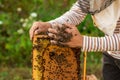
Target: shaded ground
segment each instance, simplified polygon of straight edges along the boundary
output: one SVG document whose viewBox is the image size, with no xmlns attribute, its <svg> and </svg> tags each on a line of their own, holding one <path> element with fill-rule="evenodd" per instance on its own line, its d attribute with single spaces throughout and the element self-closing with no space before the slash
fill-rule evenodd
<svg viewBox="0 0 120 80">
<path fill-rule="evenodd" d="M 0 66 L 0 80 L 32 80 L 32 68 L 26 67 L 13 67 L 15 68 L 9 67 L 5 67 L 1 65 Z M 93 74 L 99 79 L 97 80 L 102 80 L 102 73 L 101 75 L 102 71 L 101 73 L 102 69 L 101 71 L 102 67 L 102 63 L 101 60 L 102 62 L 101 54 L 97 53 L 98 54 L 91 53 L 90 55 L 88 52 L 87 65 L 87 74 L 89 75 Z M 81 68 L 83 65 L 83 58 L 81 58 Z"/>
<path fill-rule="evenodd" d="M 32 80 L 32 72 L 31 68 L 10 68 L 4 67 L 0 67 L 0 80 Z M 101 77 L 101 72 L 100 65 L 95 65 L 97 66 L 92 67 L 94 66 L 89 66 L 89 68 L 87 70 L 87 74 L 95 74 L 96 77 L 97 75 L 98 80 L 102 80 Z M 90 69 L 91 68 L 93 69 Z"/>
<path fill-rule="evenodd" d="M 32 73 L 30 68 L 5 68 L 1 67 L 3 68 L 0 67 L 0 80 L 32 80 L 31 75 Z"/>
</svg>

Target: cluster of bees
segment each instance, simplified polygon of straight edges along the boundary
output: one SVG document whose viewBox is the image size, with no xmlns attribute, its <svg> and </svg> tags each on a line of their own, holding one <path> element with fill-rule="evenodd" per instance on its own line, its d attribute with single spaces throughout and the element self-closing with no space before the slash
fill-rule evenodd
<svg viewBox="0 0 120 80">
<path fill-rule="evenodd" d="M 56 45 L 54 45 L 50 44 L 50 40 L 48 36 L 46 35 L 37 35 L 39 36 L 35 36 L 33 42 L 33 56 L 32 60 L 33 66 L 33 80 L 81 80 L 80 73 L 81 72 L 80 67 L 80 49 L 72 49 L 68 47 L 64 47 Z M 72 37 L 71 36 L 70 34 L 68 38 Z"/>
</svg>

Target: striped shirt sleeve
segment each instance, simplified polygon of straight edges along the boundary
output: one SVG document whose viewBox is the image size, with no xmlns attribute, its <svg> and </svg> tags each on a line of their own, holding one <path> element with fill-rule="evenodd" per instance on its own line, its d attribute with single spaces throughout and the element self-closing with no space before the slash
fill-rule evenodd
<svg viewBox="0 0 120 80">
<path fill-rule="evenodd" d="M 84 36 L 83 41 L 82 51 L 87 51 L 89 52 L 94 51 L 92 52 L 101 51 L 120 51 L 120 33 L 117 33 L 112 36 L 98 37 L 94 37 Z M 68 23 L 73 25 L 77 25 L 83 21 L 87 14 L 82 12 L 82 10 L 79 4 L 78 3 L 77 1 L 71 8 L 70 10 L 65 13 L 61 16 L 53 20 L 52 20 L 48 22 L 52 25 L 54 25 L 54 23 L 57 23 L 62 24 L 67 22 Z M 119 30 L 117 27 L 116 32 L 119 32 L 120 29 Z"/>
<path fill-rule="evenodd" d="M 98 37 L 94 37 L 84 36 L 83 41 L 82 51 L 84 52 L 85 51 L 89 52 L 94 51 L 92 52 L 101 51 L 120 51 L 120 32 L 119 34 L 115 34 L 112 36 Z"/>
<path fill-rule="evenodd" d="M 53 25 L 53 23 L 57 23 L 62 24 L 67 22 L 68 23 L 73 25 L 77 25 L 81 23 L 84 19 L 87 14 L 82 12 L 82 11 L 79 4 L 78 3 L 77 1 L 71 8 L 70 10 L 65 13 L 61 16 L 53 20 L 49 21 L 50 24 Z"/>
<path fill-rule="evenodd" d="M 117 20 L 117 25 L 115 31 L 114 29 L 114 33 L 120 33 L 120 17 L 118 21 Z"/>
</svg>

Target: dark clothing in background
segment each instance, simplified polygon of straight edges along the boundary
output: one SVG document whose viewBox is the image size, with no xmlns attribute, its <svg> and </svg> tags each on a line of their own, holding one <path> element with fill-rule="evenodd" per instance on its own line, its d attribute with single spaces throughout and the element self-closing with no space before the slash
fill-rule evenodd
<svg viewBox="0 0 120 80">
<path fill-rule="evenodd" d="M 104 52 L 103 55 L 103 76 L 104 80 L 120 80 L 120 60 L 116 59 L 111 56 L 106 52 Z"/>
</svg>

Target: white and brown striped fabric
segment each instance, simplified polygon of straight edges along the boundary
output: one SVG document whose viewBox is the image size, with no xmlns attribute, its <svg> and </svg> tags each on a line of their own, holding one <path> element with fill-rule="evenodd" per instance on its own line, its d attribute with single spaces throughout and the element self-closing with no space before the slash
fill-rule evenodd
<svg viewBox="0 0 120 80">
<path fill-rule="evenodd" d="M 84 14 L 85 13 L 94 14 L 98 13 L 106 8 L 114 2 L 116 0 L 78 0 L 78 2 Z"/>
<path fill-rule="evenodd" d="M 83 41 L 82 51 L 116 51 L 120 51 L 120 18 L 118 22 L 117 21 L 117 26 L 114 32 L 115 34 L 111 36 L 99 37 L 94 37 L 84 36 Z M 54 20 L 48 22 L 52 23 L 51 24 L 51 26 L 54 22 L 57 23 L 62 24 L 67 22 L 67 23 L 75 25 L 77 25 L 82 22 L 87 14 L 82 12 L 80 5 L 79 6 L 78 2 L 76 2 L 71 9 L 64 14 L 60 17 Z M 116 58 L 120 59 L 120 55 Z M 119 53 L 120 53 L 120 52 L 117 52 Z M 116 54 L 115 56 L 117 56 Z"/>
<path fill-rule="evenodd" d="M 114 33 L 120 33 L 120 17 L 117 23 L 116 29 L 115 29 Z"/>
<path fill-rule="evenodd" d="M 115 58 L 120 59 L 120 39 L 119 39 L 118 43 L 116 43 L 116 44 L 119 44 L 119 50 L 118 51 L 108 51 L 108 52 L 111 56 Z M 119 34 L 119 36 L 118 36 L 120 38 L 120 17 L 119 20 L 117 21 L 117 26 L 116 26 L 116 29 L 114 30 L 114 34 Z M 114 45 L 115 45 L 115 44 Z"/>
<path fill-rule="evenodd" d="M 87 14 L 82 12 L 80 5 L 79 5 L 77 1 L 71 8 L 70 10 L 65 13 L 61 16 L 53 20 L 49 21 L 49 22 L 52 26 L 54 22 L 56 23 L 63 24 L 67 22 L 67 23 L 75 25 L 78 25 L 83 21 Z"/>
<path fill-rule="evenodd" d="M 120 49 L 120 18 L 117 23 L 116 30 L 115 28 L 114 35 L 112 36 L 98 37 L 92 37 L 84 36 L 84 41 L 83 39 L 84 42 L 83 44 L 84 48 L 83 46 L 83 51 L 89 51 L 87 52 L 94 51 L 109 51 L 107 50 L 112 51 L 119 51 Z"/>
</svg>

